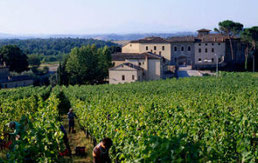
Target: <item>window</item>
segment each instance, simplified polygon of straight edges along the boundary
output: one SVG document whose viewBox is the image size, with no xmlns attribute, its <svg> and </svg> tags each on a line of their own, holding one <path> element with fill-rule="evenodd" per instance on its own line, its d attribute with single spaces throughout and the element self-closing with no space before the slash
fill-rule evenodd
<svg viewBox="0 0 258 163">
<path fill-rule="evenodd" d="M 156 52 L 153 53 L 156 54 Z"/>
<path fill-rule="evenodd" d="M 156 46 L 154 46 L 154 50 L 156 50 Z"/>
<path fill-rule="evenodd" d="M 207 47 L 205 50 L 206 54 L 208 51 Z"/>
<path fill-rule="evenodd" d="M 146 50 L 148 50 L 148 46 L 146 46 Z"/>
<path fill-rule="evenodd" d="M 151 50 L 151 54 L 153 51 L 154 50 Z"/>
<path fill-rule="evenodd" d="M 159 51 L 159 55 L 161 55 L 161 51 Z"/>
<path fill-rule="evenodd" d="M 177 51 L 177 47 L 175 45 L 174 50 L 175 51 Z"/>
<path fill-rule="evenodd" d="M 212 58 L 212 62 L 214 62 L 214 58 Z"/>
<path fill-rule="evenodd" d="M 199 43 L 199 46 L 201 46 L 201 43 Z"/>
<path fill-rule="evenodd" d="M 133 74 L 132 76 L 132 80 L 135 80 L 135 76 Z"/>
<path fill-rule="evenodd" d="M 141 66 L 141 62 L 139 62 L 138 65 Z"/>
<path fill-rule="evenodd" d="M 184 51 L 184 47 L 182 45 L 181 50 L 182 51 Z"/>
<path fill-rule="evenodd" d="M 165 50 L 165 46 L 162 46 L 162 50 L 164 51 Z"/>
<path fill-rule="evenodd" d="M 203 60 L 200 58 L 199 57 L 198 62 L 201 62 Z"/>
<path fill-rule="evenodd" d="M 130 47 L 132 47 L 132 44 L 130 44 Z"/>
<path fill-rule="evenodd" d="M 212 48 L 212 52 L 214 52 L 214 48 Z"/>
<path fill-rule="evenodd" d="M 212 43 L 212 46 L 214 46 L 214 43 Z"/>
<path fill-rule="evenodd" d="M 220 45 L 220 43 L 217 44 Z"/>
<path fill-rule="evenodd" d="M 177 62 L 177 58 L 175 58 L 175 62 Z"/>
<path fill-rule="evenodd" d="M 125 78 L 125 75 L 122 75 L 122 79 L 124 82 Z"/>
<path fill-rule="evenodd" d="M 191 51 L 191 47 L 189 45 L 188 47 L 188 51 Z"/>
<path fill-rule="evenodd" d="M 199 48 L 199 53 L 201 53 L 201 48 Z"/>
<path fill-rule="evenodd" d="M 206 42 L 205 46 L 209 45 L 207 44 Z"/>
</svg>

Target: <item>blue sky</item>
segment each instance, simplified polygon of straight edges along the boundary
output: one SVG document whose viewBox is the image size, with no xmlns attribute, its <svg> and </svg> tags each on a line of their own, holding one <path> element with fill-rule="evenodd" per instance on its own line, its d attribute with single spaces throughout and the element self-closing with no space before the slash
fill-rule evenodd
<svg viewBox="0 0 258 163">
<path fill-rule="evenodd" d="M 219 21 L 229 19 L 243 23 L 247 27 L 258 25 L 258 0 L 0 0 L 0 33 L 19 34 L 86 34 L 109 33 L 138 33 L 161 32 L 169 32 L 194 31 L 200 28 L 207 28 L 212 29 L 217 26 Z"/>
</svg>

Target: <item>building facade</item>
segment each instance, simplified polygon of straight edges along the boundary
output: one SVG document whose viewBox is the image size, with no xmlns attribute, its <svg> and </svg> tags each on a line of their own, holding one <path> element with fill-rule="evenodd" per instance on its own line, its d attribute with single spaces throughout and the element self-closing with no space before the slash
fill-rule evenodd
<svg viewBox="0 0 258 163">
<path fill-rule="evenodd" d="M 220 34 L 210 34 L 210 30 L 204 29 L 200 29 L 202 30 L 198 30 L 198 34 L 196 37 L 192 36 L 176 37 L 172 37 L 167 39 L 171 44 L 171 59 L 172 57 L 171 64 L 174 65 L 191 65 L 193 69 L 204 69 L 216 67 L 217 61 L 220 66 L 225 66 L 229 65 L 233 67 L 235 65 L 240 65 L 244 63 L 244 47 L 239 38 L 231 38 L 234 55 L 232 60 L 229 38 L 227 36 Z"/>
<path fill-rule="evenodd" d="M 122 47 L 122 53 L 144 53 L 149 52 L 164 57 L 169 63 L 171 60 L 171 45 L 168 41 L 163 39 L 159 37 L 148 37 L 146 38 L 134 41 L 129 42 L 129 43 Z"/>
<path fill-rule="evenodd" d="M 4 65 L 0 65 L 0 89 L 6 88 L 10 88 L 23 87 L 33 85 L 33 79 L 28 76 L 10 76 L 9 69 L 9 68 Z"/>
<path fill-rule="evenodd" d="M 193 64 L 195 49 L 194 42 L 195 44 L 195 38 L 192 36 L 188 36 L 184 37 L 173 37 L 168 39 L 171 45 L 171 57 L 172 59 L 170 63 L 172 64 L 170 65 L 191 65 Z"/>
<path fill-rule="evenodd" d="M 118 84 L 113 80 L 115 79 L 120 82 L 118 83 L 132 82 L 132 79 L 128 78 L 126 78 L 126 76 L 130 76 L 132 75 L 132 70 L 127 67 L 130 66 L 136 68 L 140 67 L 142 70 L 142 77 L 140 74 L 140 77 L 136 79 L 135 77 L 133 81 L 138 81 L 147 80 L 145 81 L 152 80 L 158 80 L 164 78 L 164 71 L 166 66 L 165 62 L 167 61 L 164 58 L 158 55 L 150 53 L 114 53 L 116 54 L 112 54 L 112 60 L 114 67 L 110 69 L 109 70 L 109 83 L 114 84 Z M 123 79 L 122 75 L 124 75 L 125 76 L 125 80 L 124 81 L 118 80 L 116 79 Z M 122 69 L 121 65 L 124 69 L 126 65 L 127 70 Z M 120 70 L 125 70 L 123 71 Z"/>
<path fill-rule="evenodd" d="M 138 81 L 142 81 L 143 79 L 143 68 L 140 67 L 132 64 L 130 63 L 124 63 L 110 69 L 109 70 L 109 83 L 112 84 L 118 84 L 129 83 Z"/>
<path fill-rule="evenodd" d="M 142 68 L 143 72 L 142 76 L 142 80 L 156 80 L 168 77 L 170 77 L 169 72 L 170 67 L 178 65 L 179 66 L 186 66 L 190 65 L 194 69 L 203 69 L 214 68 L 217 64 L 220 66 L 226 66 L 228 65 L 232 67 L 243 64 L 245 60 L 244 53 L 244 47 L 239 38 L 231 38 L 229 41 L 229 37 L 218 33 L 210 33 L 210 30 L 206 29 L 200 29 L 197 36 L 191 36 L 173 37 L 165 39 L 158 37 L 148 37 L 143 39 L 132 41 L 126 44 L 122 48 L 122 53 L 117 53 L 112 55 L 112 59 L 115 69 L 110 69 L 110 77 L 116 76 L 115 73 L 116 70 L 119 77 L 117 78 L 122 79 L 121 65 L 126 63 L 134 65 Z M 232 43 L 233 57 L 231 51 L 230 40 Z M 125 80 L 119 83 L 127 82 L 131 82 L 132 80 Z M 129 73 L 125 71 L 129 76 L 133 76 L 132 72 Z M 135 77 L 133 81 L 140 80 Z M 136 72 L 141 70 L 135 70 L 134 75 L 136 75 Z M 128 65 L 124 65 L 129 69 Z"/>
</svg>

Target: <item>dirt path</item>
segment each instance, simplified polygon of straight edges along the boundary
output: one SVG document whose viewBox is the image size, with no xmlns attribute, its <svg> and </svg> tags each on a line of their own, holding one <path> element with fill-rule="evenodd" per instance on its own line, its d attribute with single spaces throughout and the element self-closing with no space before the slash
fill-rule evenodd
<svg viewBox="0 0 258 163">
<path fill-rule="evenodd" d="M 92 163 L 93 161 L 92 157 L 93 145 L 90 139 L 87 139 L 85 134 L 83 130 L 81 130 L 79 124 L 77 120 L 75 118 L 75 129 L 76 133 L 69 133 L 69 123 L 67 117 L 65 116 L 67 115 L 63 116 L 63 125 L 65 128 L 68 134 L 68 136 L 70 147 L 72 151 L 72 158 L 66 157 L 65 158 L 66 161 L 64 162 L 79 163 Z M 86 147 L 86 156 L 84 157 L 75 156 L 75 148 L 79 146 L 82 147 Z"/>
</svg>

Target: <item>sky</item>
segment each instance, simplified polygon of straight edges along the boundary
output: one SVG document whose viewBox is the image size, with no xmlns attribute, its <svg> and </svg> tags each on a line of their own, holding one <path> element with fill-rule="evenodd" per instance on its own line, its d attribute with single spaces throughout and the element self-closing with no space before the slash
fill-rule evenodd
<svg viewBox="0 0 258 163">
<path fill-rule="evenodd" d="M 217 26 L 218 22 L 228 19 L 243 23 L 245 27 L 258 26 L 258 0 L 0 0 L 0 33 L 17 34 L 100 34 L 115 33 L 119 34 L 138 33 L 165 33 L 182 32 L 187 31 L 192 32 L 202 28 L 212 29 Z"/>
</svg>

